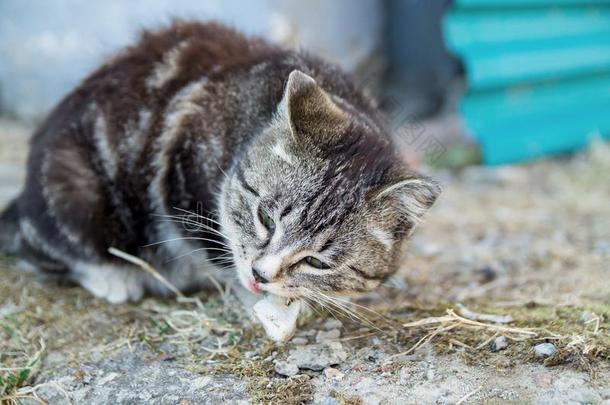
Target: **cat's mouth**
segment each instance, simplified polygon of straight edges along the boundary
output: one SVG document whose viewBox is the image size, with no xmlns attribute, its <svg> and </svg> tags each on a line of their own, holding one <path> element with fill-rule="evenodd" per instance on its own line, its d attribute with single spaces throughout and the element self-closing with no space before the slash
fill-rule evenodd
<svg viewBox="0 0 610 405">
<path fill-rule="evenodd" d="M 258 283 L 255 281 L 249 281 L 247 284 L 247 288 L 252 292 L 258 295 L 262 294 L 263 293 L 263 289 L 260 287 L 260 283 Z"/>
<path fill-rule="evenodd" d="M 292 299 L 297 299 L 305 295 L 306 291 L 304 291 L 299 287 L 287 287 L 281 280 L 275 282 L 261 283 L 255 280 L 255 279 L 245 272 L 239 271 L 238 273 L 238 277 L 241 283 L 247 290 L 256 295 L 261 295 L 265 294 Z"/>
</svg>

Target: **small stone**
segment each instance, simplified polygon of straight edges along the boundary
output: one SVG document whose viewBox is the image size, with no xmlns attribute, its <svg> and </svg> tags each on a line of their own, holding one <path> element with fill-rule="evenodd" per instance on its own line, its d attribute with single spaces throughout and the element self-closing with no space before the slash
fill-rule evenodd
<svg viewBox="0 0 610 405">
<path fill-rule="evenodd" d="M 374 362 L 373 363 L 378 361 L 380 357 L 380 353 L 378 351 L 374 350 L 370 350 L 369 354 L 367 355 L 365 359 L 370 362 Z"/>
<path fill-rule="evenodd" d="M 307 338 L 301 337 L 296 337 L 292 338 L 291 342 L 296 345 L 307 345 L 309 342 Z"/>
<path fill-rule="evenodd" d="M 405 366 L 400 369 L 400 370 L 398 374 L 399 378 L 399 384 L 404 385 L 409 385 L 413 379 L 413 373 L 411 368 L 409 367 Z"/>
<path fill-rule="evenodd" d="M 325 368 L 342 363 L 347 359 L 347 353 L 340 342 L 332 341 L 319 344 L 315 344 L 304 346 L 298 346 L 290 352 L 287 362 L 292 363 L 297 365 L 299 369 L 307 369 L 315 371 L 321 371 Z"/>
<path fill-rule="evenodd" d="M 534 347 L 534 351 L 537 357 L 542 358 L 549 357 L 556 353 L 557 349 L 556 348 L 553 344 L 549 343 L 543 343 L 539 344 Z"/>
<path fill-rule="evenodd" d="M 343 327 L 343 326 L 342 322 L 337 319 L 333 318 L 332 319 L 328 319 L 323 325 L 324 330 L 339 329 Z"/>
<path fill-rule="evenodd" d="M 322 343 L 328 341 L 336 340 L 340 338 L 341 334 L 340 330 L 338 329 L 331 329 L 333 330 L 325 331 L 319 331 L 316 335 L 316 342 L 318 343 Z"/>
<path fill-rule="evenodd" d="M 329 367 L 324 369 L 324 373 L 327 378 L 335 380 L 342 380 L 345 374 L 341 372 L 335 368 L 331 367 Z"/>
<path fill-rule="evenodd" d="M 295 364 L 283 361 L 279 361 L 275 363 L 275 368 L 276 373 L 277 373 L 284 376 L 291 377 L 297 374 L 298 374 L 299 370 L 298 366 Z"/>
<path fill-rule="evenodd" d="M 479 281 L 481 284 L 485 284 L 493 281 L 497 278 L 497 274 L 496 270 L 492 267 L 488 265 L 476 271 L 479 277 Z"/>
<path fill-rule="evenodd" d="M 310 329 L 306 330 L 302 330 L 296 333 L 295 335 L 299 337 L 310 337 L 315 336 L 315 335 L 317 331 L 314 329 Z"/>
<path fill-rule="evenodd" d="M 493 352 L 497 352 L 504 349 L 508 346 L 508 341 L 506 337 L 504 336 L 500 336 L 496 338 L 490 343 L 490 350 Z"/>
<path fill-rule="evenodd" d="M 193 393 L 203 389 L 208 386 L 212 383 L 212 378 L 208 376 L 204 376 L 204 377 L 197 378 L 189 383 L 189 393 Z"/>
<path fill-rule="evenodd" d="M 97 382 L 98 385 L 102 386 L 114 380 L 121 375 L 115 372 L 111 372 L 106 375 L 100 378 Z"/>
</svg>

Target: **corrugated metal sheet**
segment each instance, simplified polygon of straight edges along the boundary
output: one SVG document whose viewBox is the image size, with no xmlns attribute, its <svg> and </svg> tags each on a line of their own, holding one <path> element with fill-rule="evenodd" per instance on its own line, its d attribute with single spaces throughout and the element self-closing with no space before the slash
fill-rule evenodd
<svg viewBox="0 0 610 405">
<path fill-rule="evenodd" d="M 455 0 L 453 8 L 443 21 L 447 46 L 464 61 L 469 89 L 461 104 L 463 116 L 470 130 L 480 143 L 486 163 L 497 164 L 524 160 L 547 154 L 564 152 L 584 146 L 595 135 L 610 136 L 610 0 Z"/>
</svg>

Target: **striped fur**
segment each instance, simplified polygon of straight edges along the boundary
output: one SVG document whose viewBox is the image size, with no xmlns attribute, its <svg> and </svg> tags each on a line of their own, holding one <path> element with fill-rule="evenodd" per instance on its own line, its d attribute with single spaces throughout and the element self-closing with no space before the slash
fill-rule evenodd
<svg viewBox="0 0 610 405">
<path fill-rule="evenodd" d="M 252 288 L 252 265 L 258 263 L 269 281 L 263 288 L 278 294 L 292 296 L 304 288 L 350 292 L 373 288 L 396 269 L 401 244 L 426 209 L 432 204 L 438 192 L 435 184 L 405 168 L 396 156 L 380 116 L 368 99 L 359 93 L 349 78 L 336 67 L 307 54 L 280 48 L 214 23 L 204 24 L 179 21 L 158 32 L 143 32 L 139 42 L 109 60 L 59 103 L 32 138 L 26 183 L 23 192 L 5 215 L 19 231 L 11 238 L 2 238 L 19 256 L 23 265 L 69 277 L 95 294 L 114 302 L 139 299 L 145 292 L 168 293 L 156 280 L 107 253 L 110 246 L 148 261 L 181 290 L 203 288 L 208 277 L 232 278 L 213 263 L 219 253 L 230 253 L 240 281 Z M 259 210 L 266 210 L 278 226 L 271 232 L 260 224 Z M 328 268 L 316 270 L 302 261 L 312 255 L 329 264 Z M 198 213 L 178 223 L 168 218 L 187 212 Z M 203 219 L 207 227 L 196 226 Z"/>
</svg>

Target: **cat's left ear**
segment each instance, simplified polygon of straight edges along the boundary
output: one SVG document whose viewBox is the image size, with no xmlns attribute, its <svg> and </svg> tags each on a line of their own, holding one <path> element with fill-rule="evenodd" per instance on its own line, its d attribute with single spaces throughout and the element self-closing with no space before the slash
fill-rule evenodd
<svg viewBox="0 0 610 405">
<path fill-rule="evenodd" d="M 340 133 L 347 124 L 347 115 L 317 83 L 312 77 L 298 70 L 293 70 L 289 75 L 279 107 L 278 112 L 289 125 L 295 139 L 302 134 L 327 134 Z"/>
<path fill-rule="evenodd" d="M 416 175 L 412 177 L 396 181 L 380 190 L 372 199 L 384 202 L 384 205 L 389 205 L 399 217 L 405 220 L 412 227 L 418 224 L 423 216 L 434 203 L 441 192 L 441 188 L 439 184 L 428 177 Z"/>
</svg>

